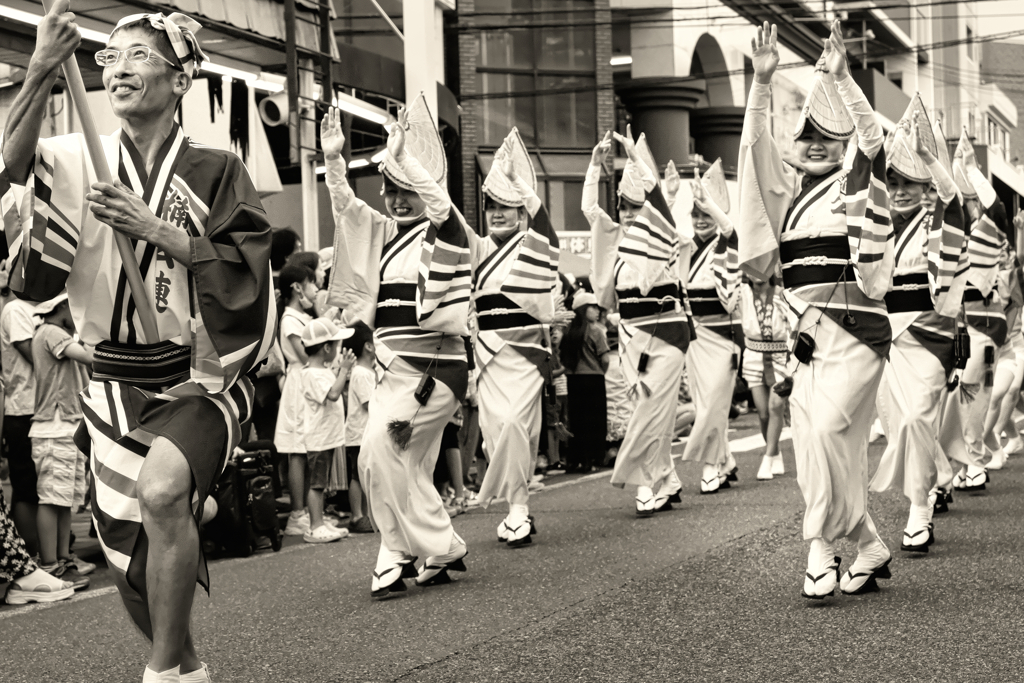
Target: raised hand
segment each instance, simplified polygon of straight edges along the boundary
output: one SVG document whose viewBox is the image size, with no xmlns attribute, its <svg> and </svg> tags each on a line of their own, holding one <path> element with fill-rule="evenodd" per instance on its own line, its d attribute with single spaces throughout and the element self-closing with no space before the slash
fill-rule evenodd
<svg viewBox="0 0 1024 683">
<path fill-rule="evenodd" d="M 611 152 L 612 144 L 612 132 L 608 131 L 600 142 L 594 147 L 592 155 L 591 165 L 595 166 L 599 166 L 603 164 L 605 160 Z"/>
<path fill-rule="evenodd" d="M 503 145 L 497 152 L 495 156 L 495 163 L 499 164 L 500 171 L 510 180 L 514 182 L 516 178 L 516 174 L 511 157 L 505 145 Z"/>
<path fill-rule="evenodd" d="M 955 153 L 954 158 L 961 158 L 965 168 L 977 168 L 978 166 L 975 152 L 972 145 L 966 145 L 966 152 L 963 152 L 958 148 Z"/>
<path fill-rule="evenodd" d="M 681 180 L 673 160 L 669 160 L 666 166 L 664 178 L 668 195 L 673 196 L 677 194 L 681 184 Z"/>
<path fill-rule="evenodd" d="M 342 371 L 346 371 L 355 364 L 356 360 L 354 353 L 351 349 L 343 347 L 340 356 L 340 364 Z"/>
<path fill-rule="evenodd" d="M 70 0 L 55 0 L 49 11 L 41 20 L 37 29 L 36 47 L 31 60 L 38 63 L 47 73 L 56 68 L 73 55 L 81 42 L 81 35 L 75 20 L 75 15 L 70 11 Z"/>
<path fill-rule="evenodd" d="M 699 169 L 695 167 L 694 172 L 694 180 L 690 181 L 691 190 L 694 204 L 699 210 L 707 214 L 711 214 L 709 203 L 711 202 L 701 181 Z"/>
<path fill-rule="evenodd" d="M 914 151 L 926 164 L 930 164 L 935 160 L 935 156 L 926 148 L 920 134 L 921 115 L 918 111 L 910 124 L 909 129 L 909 138 L 911 147 Z"/>
<path fill-rule="evenodd" d="M 842 33 L 840 20 L 836 19 L 832 24 L 830 37 L 825 40 L 825 52 L 824 56 L 826 69 L 838 80 L 845 79 L 849 74 L 849 69 L 845 44 Z"/>
<path fill-rule="evenodd" d="M 391 127 L 387 143 L 388 150 L 392 157 L 397 161 L 401 161 L 405 155 L 405 133 L 408 128 L 407 110 L 403 107 L 399 109 L 397 120 Z"/>
<path fill-rule="evenodd" d="M 636 150 L 635 142 L 631 132 L 631 126 L 627 123 L 627 129 L 626 136 L 623 136 L 616 132 L 612 132 L 614 139 L 622 145 L 627 156 L 631 160 L 635 162 L 642 162 Z"/>
<path fill-rule="evenodd" d="M 345 139 L 341 125 L 340 110 L 334 107 L 330 107 L 324 116 L 321 123 L 321 148 L 326 158 L 333 159 L 340 157 L 345 143 Z"/>
<path fill-rule="evenodd" d="M 757 29 L 757 35 L 751 40 L 752 54 L 752 62 L 756 81 L 761 84 L 770 84 L 773 75 L 780 61 L 777 39 L 777 28 L 775 24 L 770 25 L 767 21 Z"/>
</svg>

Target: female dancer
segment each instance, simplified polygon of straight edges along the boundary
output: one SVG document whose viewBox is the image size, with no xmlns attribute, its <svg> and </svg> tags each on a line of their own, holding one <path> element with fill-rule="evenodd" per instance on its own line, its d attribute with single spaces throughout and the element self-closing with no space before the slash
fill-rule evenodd
<svg viewBox="0 0 1024 683">
<path fill-rule="evenodd" d="M 811 544 L 802 595 L 816 600 L 832 594 L 837 584 L 844 593 L 855 594 L 877 589 L 876 578 L 889 578 L 890 552 L 879 537 L 867 509 L 867 445 L 875 397 L 891 338 L 883 297 L 891 282 L 893 249 L 884 176 L 883 133 L 865 97 L 850 75 L 840 23 L 835 21 L 796 131 L 794 167 L 784 163 L 767 126 L 771 78 L 779 62 L 776 27 L 764 24 L 753 43 L 754 82 L 751 88 L 741 141 L 739 165 L 741 212 L 737 226 L 743 268 L 765 280 L 781 257 L 786 300 L 799 318 L 793 356 L 798 360 L 790 399 L 798 480 L 806 505 L 802 534 Z M 832 543 L 847 536 L 857 543 L 859 555 L 841 579 Z M 846 143 L 856 130 L 857 142 L 848 171 L 843 165 Z"/>
<path fill-rule="evenodd" d="M 974 400 L 959 403 L 968 463 L 954 477 L 953 488 L 965 491 L 980 491 L 985 489 L 989 476 L 985 466 L 990 456 L 984 444 L 985 420 L 993 389 L 995 369 L 999 361 L 999 352 L 1007 337 L 1007 323 L 1004 294 L 998 288 L 998 264 L 1009 229 L 1005 207 L 978 166 L 973 147 L 964 128 L 954 156 L 953 176 L 964 198 L 971 225 L 968 252 L 970 267 L 963 299 L 970 342 L 970 356 L 960 380 L 962 392 L 969 388 Z"/>
<path fill-rule="evenodd" d="M 371 596 L 382 599 L 406 589 L 403 579 L 415 576 L 418 586 L 450 582 L 449 570 L 465 571 L 466 544 L 455 531 L 432 480 L 444 428 L 467 391 L 468 369 L 465 343 L 471 283 L 470 255 L 464 232 L 441 185 L 446 177 L 442 145 L 422 94 L 408 110 L 400 110 L 398 122 L 391 127 L 383 168 L 385 204 L 390 215 L 383 216 L 355 197 L 345 177 L 345 164 L 341 157 L 344 140 L 337 109 L 324 116 L 321 133 L 336 227 L 334 257 L 329 302 L 375 327 L 374 342 L 378 383 L 372 396 L 359 458 L 359 477 L 367 497 L 370 518 L 381 533 L 381 546 L 371 584 Z M 418 574 L 413 567 L 418 555 L 427 557 Z"/>
<path fill-rule="evenodd" d="M 787 369 L 790 356 L 787 341 L 790 330 L 785 304 L 781 299 L 781 288 L 777 283 L 776 275 L 771 275 L 766 282 L 745 277 L 740 292 L 740 305 L 744 346 L 742 373 L 750 389 L 758 414 L 761 430 L 766 443 L 766 448 L 756 476 L 757 480 L 771 480 L 777 475 L 785 475 L 785 467 L 779 444 L 784 421 L 784 413 L 791 385 L 790 374 Z"/>
<path fill-rule="evenodd" d="M 1016 404 L 1024 374 L 1024 338 L 1022 334 L 1021 315 L 1022 294 L 1020 280 L 1020 266 L 1014 253 L 1005 247 L 1001 252 L 1000 266 L 997 288 L 1005 297 L 1006 304 L 1005 311 L 1008 332 L 1004 344 L 998 353 L 999 361 L 995 369 L 992 394 L 984 426 L 984 442 L 986 453 L 990 455 L 986 470 L 1001 470 L 1006 463 L 1007 451 L 1002 446 L 1000 434 L 1008 425 L 1012 425 L 1012 411 Z"/>
<path fill-rule="evenodd" d="M 940 437 L 941 408 L 947 395 L 947 382 L 954 369 L 956 322 L 966 278 L 966 261 L 960 258 L 966 246 L 962 210 L 953 179 L 938 158 L 937 144 L 921 99 L 917 95 L 886 144 L 887 178 L 895 239 L 895 272 L 892 290 L 884 297 L 894 338 L 876 403 L 889 442 L 870 484 L 870 490 L 879 492 L 900 484 L 911 505 L 901 547 L 904 551 L 927 552 L 934 539 L 932 519 L 938 476 L 936 464 L 941 452 Z M 937 197 L 930 210 L 921 202 L 931 183 L 936 189 Z"/>
<path fill-rule="evenodd" d="M 700 480 L 700 494 L 710 494 L 729 486 L 728 482 L 736 480 L 736 465 L 727 442 L 728 421 L 737 372 L 742 332 L 733 320 L 738 301 L 739 272 L 736 234 L 729 218 L 730 202 L 720 158 L 711 167 L 702 179 L 692 182 L 694 201 L 691 215 L 694 231 L 695 248 L 691 256 L 686 287 L 696 329 L 696 338 L 691 340 L 687 354 L 688 375 L 696 408 L 695 422 L 682 459 L 704 463 Z"/>
<path fill-rule="evenodd" d="M 598 205 L 598 183 L 603 162 L 611 150 L 612 134 L 608 134 L 594 149 L 584 186 L 582 209 L 592 228 L 592 282 L 599 303 L 610 310 L 619 309 L 619 351 L 623 375 L 636 403 L 615 462 L 611 483 L 621 488 L 628 484 L 637 486 L 636 514 L 644 518 L 672 507 L 668 499 L 678 491 L 671 454 L 676 402 L 689 334 L 687 319 L 681 301 L 679 282 L 680 241 L 654 171 L 640 158 L 628 127 L 626 137 L 614 133 L 614 137 L 625 149 L 628 158 L 619 187 L 619 224 L 615 223 Z"/>
<path fill-rule="evenodd" d="M 482 188 L 485 195 L 485 215 L 489 236 L 483 239 L 467 228 L 475 274 L 473 297 L 477 315 L 478 330 L 475 346 L 481 430 L 490 460 L 478 495 L 485 506 L 493 497 L 507 499 L 510 514 L 498 525 L 497 538 L 514 548 L 531 543 L 535 527 L 528 506 L 528 486 L 533 469 L 531 457 L 537 453 L 541 428 L 541 392 L 548 376 L 551 353 L 547 339 L 555 308 L 553 290 L 557 283 L 558 241 L 536 192 L 536 181 L 530 156 L 515 127 L 498 151 Z"/>
</svg>

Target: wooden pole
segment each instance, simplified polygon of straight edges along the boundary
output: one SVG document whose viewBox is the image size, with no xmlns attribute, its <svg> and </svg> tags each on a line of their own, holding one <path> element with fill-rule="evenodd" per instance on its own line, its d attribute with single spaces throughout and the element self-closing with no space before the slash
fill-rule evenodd
<svg viewBox="0 0 1024 683">
<path fill-rule="evenodd" d="M 86 97 L 86 91 L 77 61 L 73 54 L 62 66 L 71 99 L 74 103 L 82 127 L 89 156 L 98 181 L 112 185 L 113 181 L 102 145 Z M 155 343 L 159 341 L 158 330 L 154 311 L 146 290 L 130 238 L 122 233 L 114 230 L 114 236 L 133 299 L 141 322 L 146 343 Z M 53 0 L 42 0 L 44 10 L 49 13 Z"/>
</svg>

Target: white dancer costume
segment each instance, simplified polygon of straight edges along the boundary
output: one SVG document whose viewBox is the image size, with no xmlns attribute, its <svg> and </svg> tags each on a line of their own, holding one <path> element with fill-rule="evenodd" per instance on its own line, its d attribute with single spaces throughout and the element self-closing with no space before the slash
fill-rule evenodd
<svg viewBox="0 0 1024 683">
<path fill-rule="evenodd" d="M 828 139 L 849 139 L 857 128 L 856 148 L 847 150 L 848 168 L 836 167 L 822 175 L 806 175 L 784 162 L 767 128 L 770 86 L 755 81 L 751 88 L 742 136 L 739 164 L 741 212 L 738 224 L 741 264 L 758 279 L 766 280 L 782 257 L 786 300 L 800 318 L 796 333 L 804 335 L 794 349 L 794 356 L 807 361 L 796 365 L 790 402 L 798 480 L 806 505 L 802 533 L 811 543 L 803 596 L 817 599 L 833 593 L 840 569 L 831 544 L 843 537 L 858 543 L 858 558 L 838 583 L 842 591 L 853 594 L 876 589 L 875 578 L 888 578 L 890 553 L 878 535 L 867 509 L 868 462 L 867 451 L 874 400 L 892 337 L 883 298 L 891 282 L 893 262 L 892 230 L 889 222 L 882 131 L 862 91 L 848 74 L 837 82 L 824 68 L 824 54 L 795 135 L 810 125 Z"/>
<path fill-rule="evenodd" d="M 400 160 L 388 154 L 382 165 L 389 180 L 406 189 L 414 191 L 427 203 L 425 216 L 402 224 L 377 212 L 355 196 L 345 177 L 345 164 L 341 157 L 327 160 L 327 178 L 336 224 L 330 303 L 376 328 L 374 335 L 377 379 L 359 456 L 359 478 L 367 497 L 369 517 L 381 533 L 381 546 L 370 589 L 375 598 L 406 590 L 402 579 L 416 576 L 420 586 L 449 581 L 447 569 L 464 571 L 465 543 L 455 532 L 432 479 L 444 428 L 467 391 L 468 367 L 465 346 L 471 282 L 470 253 L 463 229 L 442 186 L 445 173 L 443 150 L 422 94 L 409 110 L 405 149 Z M 433 379 L 434 388 L 422 405 L 414 395 L 426 376 Z M 412 567 L 417 557 L 427 557 L 418 575 Z"/>
<path fill-rule="evenodd" d="M 619 352 L 622 374 L 635 403 L 610 481 L 614 486 L 637 485 L 636 515 L 647 518 L 656 511 L 672 509 L 669 499 L 679 492 L 671 454 L 676 402 L 689 334 L 687 318 L 680 299 L 679 282 L 680 242 L 670 210 L 653 169 L 636 152 L 646 145 L 642 134 L 636 150 L 626 148 L 631 153 L 618 192 L 627 201 L 643 207 L 633 224 L 626 228 L 613 221 L 597 204 L 601 166 L 591 163 L 584 184 L 582 209 L 590 224 L 593 238 L 591 282 L 601 307 L 619 312 Z"/>
<path fill-rule="evenodd" d="M 498 525 L 498 539 L 515 548 L 531 543 L 535 527 L 528 506 L 533 457 L 537 450 L 541 427 L 542 390 L 549 374 L 550 350 L 547 340 L 547 326 L 552 322 L 555 307 L 553 290 L 557 284 L 558 241 L 535 190 L 535 177 L 530 157 L 516 129 L 512 130 L 499 150 L 482 188 L 486 195 L 500 206 L 525 209 L 529 215 L 522 223 L 503 223 L 502 228 L 491 224 L 492 235 L 483 239 L 467 228 L 473 259 L 475 278 L 473 298 L 477 313 L 478 333 L 474 347 L 479 371 L 478 390 L 481 430 L 490 461 L 478 495 L 485 507 L 493 497 L 507 500 L 510 514 Z M 514 178 L 510 178 L 501 167 L 504 159 L 510 160 Z"/>
<path fill-rule="evenodd" d="M 1004 309 L 1005 295 L 998 287 L 998 265 L 1001 251 L 1006 248 L 1005 233 L 1009 228 L 1004 205 L 976 164 L 965 164 L 967 158 L 973 158 L 973 148 L 964 130 L 961 136 L 953 163 L 955 180 L 965 198 L 976 200 L 981 206 L 980 217 L 971 224 L 968 251 L 970 266 L 964 298 L 964 307 L 970 340 L 970 357 L 960 379 L 959 398 L 950 405 L 958 411 L 963 430 L 967 463 L 954 478 L 953 488 L 966 491 L 980 491 L 985 489 L 989 476 L 985 468 L 989 458 L 984 445 L 985 420 L 993 389 L 994 375 L 1000 352 L 1007 338 L 1007 321 Z"/>
<path fill-rule="evenodd" d="M 936 463 L 942 450 L 939 442 L 941 410 L 947 394 L 947 381 L 954 369 L 955 318 L 961 303 L 968 270 L 962 208 L 951 173 L 940 161 L 938 148 L 919 96 L 915 97 L 899 125 L 887 143 L 889 171 L 924 188 L 933 183 L 939 195 L 932 211 L 921 205 L 891 214 L 896 237 L 894 288 L 885 297 L 894 339 L 885 370 L 885 379 L 877 397 L 878 412 L 888 438 L 887 446 L 869 488 L 877 493 L 899 485 L 910 502 L 910 512 L 901 547 L 905 551 L 927 552 L 934 539 L 932 522 L 938 474 Z M 932 160 L 928 164 L 915 150 L 907 132 L 912 121 L 917 121 L 920 139 Z"/>
<path fill-rule="evenodd" d="M 689 265 L 686 285 L 687 295 L 696 331 L 687 351 L 687 363 L 691 392 L 696 408 L 695 421 L 682 460 L 703 463 L 700 485 L 701 494 L 714 493 L 736 479 L 736 465 L 728 445 L 728 423 L 737 373 L 742 335 L 737 308 L 739 279 L 737 237 L 729 218 L 730 202 L 720 158 L 712 166 L 701 181 L 718 217 L 712 217 L 717 226 L 717 231 L 705 239 L 695 234 L 695 246 Z"/>
</svg>

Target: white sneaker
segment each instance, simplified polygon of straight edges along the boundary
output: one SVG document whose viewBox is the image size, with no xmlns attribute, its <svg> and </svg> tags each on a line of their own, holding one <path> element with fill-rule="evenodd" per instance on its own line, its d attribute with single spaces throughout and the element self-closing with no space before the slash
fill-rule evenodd
<svg viewBox="0 0 1024 683">
<path fill-rule="evenodd" d="M 310 532 L 308 514 L 302 513 L 296 515 L 293 511 L 289 516 L 284 532 L 285 536 L 302 536 Z"/>
<path fill-rule="evenodd" d="M 757 480 L 773 480 L 772 465 L 772 456 L 765 454 L 762 459 L 759 469 L 756 475 Z"/>
<path fill-rule="evenodd" d="M 32 602 L 43 603 L 55 602 L 70 599 L 74 593 L 73 583 L 62 580 L 41 569 L 37 568 L 33 572 L 10 583 L 6 591 L 5 600 L 7 604 L 14 605 L 28 604 Z"/>
<path fill-rule="evenodd" d="M 337 541 L 347 536 L 350 532 L 346 529 L 337 529 L 332 527 L 325 523 L 308 532 L 303 535 L 303 540 L 308 543 L 328 543 Z"/>
<path fill-rule="evenodd" d="M 780 476 L 785 474 L 785 466 L 782 454 L 778 454 L 771 457 L 771 472 L 773 476 Z"/>
</svg>

